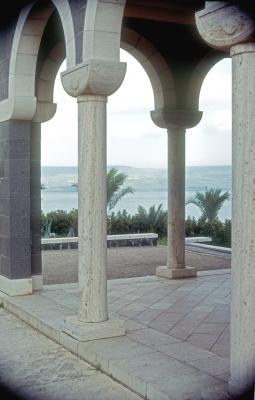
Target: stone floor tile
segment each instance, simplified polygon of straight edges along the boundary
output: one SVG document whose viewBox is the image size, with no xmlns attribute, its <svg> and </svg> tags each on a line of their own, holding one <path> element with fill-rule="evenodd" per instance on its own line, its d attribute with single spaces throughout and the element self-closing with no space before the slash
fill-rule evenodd
<svg viewBox="0 0 255 400">
<path fill-rule="evenodd" d="M 167 345 L 163 345 L 158 347 L 158 350 L 164 354 L 168 355 L 175 358 L 180 361 L 187 362 L 193 360 L 198 360 L 204 358 L 209 357 L 213 354 L 208 351 L 193 345 L 186 342 L 182 342 L 180 343 L 176 343 Z"/>
<path fill-rule="evenodd" d="M 191 366 L 187 365 L 180 361 L 156 351 L 152 351 L 151 353 L 137 355 L 135 358 L 130 358 L 126 361 L 119 359 L 113 360 L 114 366 L 120 368 L 124 368 L 127 373 L 131 373 L 139 377 L 147 382 L 153 382 L 163 381 L 180 377 L 181 375 L 186 376 L 198 373 L 197 369 Z"/>
<path fill-rule="evenodd" d="M 133 318 L 137 316 L 142 311 L 134 310 L 127 310 L 126 308 L 123 308 L 115 310 L 118 311 L 119 315 L 123 316 L 124 317 Z"/>
<path fill-rule="evenodd" d="M 180 302 L 177 303 L 179 304 L 175 303 L 167 308 L 169 312 L 171 312 L 182 313 L 187 314 L 194 309 L 194 306 L 189 304 L 183 304 Z"/>
<path fill-rule="evenodd" d="M 205 320 L 206 322 L 221 323 L 225 323 L 230 322 L 230 313 L 225 311 L 213 311 L 213 312 L 209 314 L 209 315 Z"/>
<path fill-rule="evenodd" d="M 120 310 L 121 313 L 123 310 L 128 311 L 136 311 L 141 312 L 147 309 L 148 309 L 148 304 L 146 304 L 138 302 L 134 302 L 130 303 L 130 304 L 126 306 L 121 309 Z"/>
<path fill-rule="evenodd" d="M 175 343 L 179 341 L 178 339 L 174 337 L 160 332 L 154 329 L 148 328 L 144 329 L 138 330 L 132 332 L 128 334 L 128 338 L 129 337 L 137 341 L 154 348 L 157 348 L 162 345 L 165 344 Z"/>
<path fill-rule="evenodd" d="M 144 323 L 149 323 L 153 320 L 159 315 L 162 313 L 162 310 L 158 310 L 148 309 L 138 314 L 135 318 L 135 320 L 140 321 Z"/>
<path fill-rule="evenodd" d="M 183 319 L 185 317 L 186 313 L 181 313 L 165 311 L 160 314 L 160 315 L 155 318 L 155 321 L 164 322 L 174 322 L 176 323 Z"/>
<path fill-rule="evenodd" d="M 209 323 L 203 322 L 195 329 L 195 333 L 208 334 L 221 334 L 224 330 L 226 328 L 226 324 L 224 323 Z"/>
<path fill-rule="evenodd" d="M 169 334 L 179 339 L 184 341 L 193 333 L 196 328 L 195 326 L 176 324 L 178 325 L 176 325 L 168 331 Z"/>
<path fill-rule="evenodd" d="M 178 377 L 174 377 L 170 376 L 164 383 L 159 381 L 151 384 L 149 383 L 147 387 L 148 389 L 147 395 L 149 399 L 157 400 L 157 397 L 152 397 L 152 393 L 156 394 L 158 391 L 163 400 L 168 399 L 188 400 L 193 400 L 202 399 L 202 393 L 206 392 L 207 393 L 210 388 L 212 393 L 216 391 L 223 390 L 228 386 L 218 379 L 201 372 L 197 371 L 196 373 L 185 375 L 181 373 Z M 212 398 L 212 400 L 223 400 L 219 397 L 218 399 Z M 211 400 L 209 396 L 206 400 Z M 162 397 L 164 393 L 166 397 Z"/>
<path fill-rule="evenodd" d="M 158 330 L 158 331 L 166 333 L 172 328 L 176 325 L 176 322 L 158 321 L 155 320 L 148 324 L 148 327 Z"/>
<path fill-rule="evenodd" d="M 78 345 L 78 354 L 86 354 L 87 350 L 91 352 L 95 353 L 109 360 L 121 359 L 125 359 L 136 358 L 140 354 L 144 354 L 148 353 L 153 352 L 153 349 L 126 336 L 114 338 L 98 340 L 87 342 L 80 342 Z"/>
<path fill-rule="evenodd" d="M 218 344 L 216 341 L 216 344 L 212 347 L 210 351 L 215 354 L 224 357 L 230 357 L 230 345 Z"/>
<path fill-rule="evenodd" d="M 169 304 L 169 303 L 162 302 L 159 302 L 155 303 L 149 306 L 150 309 L 161 310 L 166 310 L 170 308 L 168 307 L 172 307 Z"/>
<path fill-rule="evenodd" d="M 216 342 L 219 336 L 219 335 L 212 334 L 198 333 L 193 333 L 188 337 L 187 342 L 188 342 L 194 345 L 205 349 L 210 350 L 211 348 Z"/>
<path fill-rule="evenodd" d="M 189 361 L 188 364 L 195 367 L 200 370 L 209 374 L 220 378 L 222 374 L 223 375 L 229 374 L 230 366 L 230 361 L 228 358 L 217 356 L 212 355 L 212 356 L 198 360 Z"/>
<path fill-rule="evenodd" d="M 126 333 L 131 332 L 136 330 L 145 329 L 146 327 L 146 326 L 131 319 L 125 318 L 125 321 Z"/>
</svg>

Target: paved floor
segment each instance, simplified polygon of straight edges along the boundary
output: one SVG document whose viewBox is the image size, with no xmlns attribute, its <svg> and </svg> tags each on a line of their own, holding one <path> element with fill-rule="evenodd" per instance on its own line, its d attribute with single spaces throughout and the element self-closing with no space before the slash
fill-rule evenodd
<svg viewBox="0 0 255 400">
<path fill-rule="evenodd" d="M 68 348 L 80 357 L 97 366 L 105 372 L 149 400 L 219 399 L 227 396 L 226 392 L 229 373 L 229 326 L 230 276 L 229 271 L 211 271 L 209 274 L 186 280 L 167 280 L 154 277 L 109 280 L 108 292 L 110 316 L 126 319 L 127 333 L 124 337 L 79 343 L 62 332 L 64 316 L 77 313 L 78 303 L 78 284 L 51 285 L 35 295 L 5 299 L 5 307 L 25 320 L 47 335 Z M 66 368 L 72 375 L 74 356 L 70 355 L 72 362 L 66 364 Z M 46 363 L 38 370 L 44 372 Z M 54 375 L 55 367 L 53 362 L 52 370 Z M 40 360 L 48 356 L 42 354 Z M 66 380 L 70 379 L 63 371 Z M 22 347 L 19 351 L 23 354 Z M 71 400 L 76 400 L 75 395 Z M 7 344 L 7 338 L 3 344 Z"/>
<path fill-rule="evenodd" d="M 154 247 L 147 246 L 141 247 L 132 247 L 112 248 L 108 249 L 108 266 L 107 271 L 108 279 L 125 278 L 140 276 L 154 275 L 157 266 L 166 265 L 166 246 L 160 246 Z M 44 284 L 48 284 L 69 283 L 78 281 L 78 250 L 50 250 L 42 252 L 43 266 Z M 199 270 L 224 269 L 230 268 L 230 255 L 201 249 L 188 246 L 186 249 L 186 264 Z"/>
<path fill-rule="evenodd" d="M 114 381 L 98 370 L 30 327 L 19 319 L 0 308 L 0 329 L 1 333 L 0 346 L 0 396 L 1 400 L 6 400 L 8 392 L 12 391 L 14 396 L 20 398 L 38 400 L 136 400 L 141 398 Z M 2 391 L 4 384 L 9 386 L 9 390 Z"/>
</svg>

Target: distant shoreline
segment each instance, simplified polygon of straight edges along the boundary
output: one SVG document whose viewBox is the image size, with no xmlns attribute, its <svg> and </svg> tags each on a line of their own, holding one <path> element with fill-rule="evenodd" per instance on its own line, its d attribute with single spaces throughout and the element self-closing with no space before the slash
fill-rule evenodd
<svg viewBox="0 0 255 400">
<path fill-rule="evenodd" d="M 118 168 L 125 168 L 144 169 L 148 169 L 163 170 L 167 170 L 167 167 L 140 167 L 128 165 L 112 165 L 110 164 L 106 166 L 109 168 L 113 167 Z M 211 167 L 215 168 L 220 167 L 232 167 L 232 165 L 224 164 L 220 165 L 186 165 L 186 168 L 211 168 Z M 78 168 L 78 165 L 59 165 L 53 166 L 55 165 L 42 165 L 41 168 Z"/>
</svg>

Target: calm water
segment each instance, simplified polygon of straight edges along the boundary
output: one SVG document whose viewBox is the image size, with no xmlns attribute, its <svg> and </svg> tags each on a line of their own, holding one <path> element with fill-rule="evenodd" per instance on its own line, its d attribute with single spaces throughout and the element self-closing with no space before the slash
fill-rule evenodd
<svg viewBox="0 0 255 400">
<path fill-rule="evenodd" d="M 125 173 L 129 176 L 125 184 L 130 186 L 134 189 L 134 193 L 126 196 L 117 204 L 114 210 L 116 211 L 125 209 L 132 214 L 136 212 L 139 205 L 141 205 L 147 209 L 151 206 L 155 204 L 156 206 L 162 203 L 166 209 L 167 203 L 167 171 L 162 169 L 145 169 L 129 167 L 116 166 L 120 171 Z M 45 212 L 60 209 L 68 211 L 78 207 L 78 200 L 77 189 L 72 186 L 72 183 L 77 182 L 77 167 L 42 167 L 42 182 L 46 188 L 42 192 L 42 210 Z M 186 199 L 192 196 L 198 191 L 203 191 L 210 188 L 219 188 L 225 191 L 231 192 L 231 166 L 201 166 L 197 167 L 187 167 L 186 172 Z M 219 215 L 221 219 L 231 218 L 231 201 L 226 201 Z M 189 204 L 186 208 L 186 215 L 199 217 L 200 213 L 197 207 Z"/>
</svg>

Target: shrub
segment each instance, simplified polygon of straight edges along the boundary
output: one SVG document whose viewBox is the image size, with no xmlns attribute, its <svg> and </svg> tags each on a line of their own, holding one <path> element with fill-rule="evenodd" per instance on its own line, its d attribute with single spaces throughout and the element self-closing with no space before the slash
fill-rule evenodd
<svg viewBox="0 0 255 400">
<path fill-rule="evenodd" d="M 128 214 L 126 210 L 122 210 L 124 211 L 119 211 L 116 213 L 112 212 L 108 217 L 108 226 L 107 228 L 108 234 L 115 234 L 134 233 L 133 230 L 132 218 L 130 214 Z"/>
<path fill-rule="evenodd" d="M 51 223 L 51 233 L 55 233 L 57 237 L 58 236 L 67 236 L 70 228 L 73 228 L 76 235 L 77 235 L 78 223 L 78 211 L 73 209 L 72 211 L 68 212 L 61 210 L 53 211 L 46 214 L 42 213 L 41 222 L 41 229 L 43 230 L 47 224 Z"/>
<path fill-rule="evenodd" d="M 163 209 L 161 205 L 156 208 L 155 205 L 146 210 L 143 206 L 139 206 L 136 214 L 132 215 L 125 210 L 112 213 L 108 215 L 107 226 L 109 234 L 142 233 L 153 232 L 158 234 L 161 239 L 167 237 L 167 211 Z M 196 219 L 188 216 L 185 222 L 185 228 L 186 236 L 212 236 L 213 244 L 231 247 L 231 220 L 226 220 L 223 222 L 217 219 L 213 221 L 209 221 L 202 218 Z M 78 236 L 78 210 L 74 209 L 69 212 L 61 210 L 53 211 L 44 215 L 42 211 L 41 220 L 41 231 L 43 236 L 47 227 L 51 223 L 51 233 L 55 233 L 56 236 L 67 236 L 71 229 L 74 235 Z"/>
</svg>

